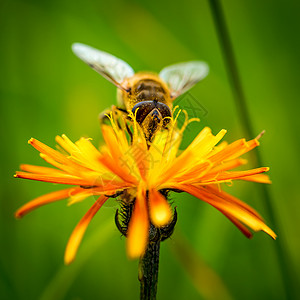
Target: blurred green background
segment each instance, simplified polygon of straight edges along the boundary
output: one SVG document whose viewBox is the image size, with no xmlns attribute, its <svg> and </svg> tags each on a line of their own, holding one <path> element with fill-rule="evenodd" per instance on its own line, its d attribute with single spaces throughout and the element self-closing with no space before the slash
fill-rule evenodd
<svg viewBox="0 0 300 300">
<path fill-rule="evenodd" d="M 189 92 L 206 112 L 200 112 L 201 123 L 193 124 L 187 132 L 186 143 L 205 125 L 211 126 L 214 133 L 223 128 L 228 130 L 226 137 L 229 142 L 244 136 L 239 116 L 234 101 L 208 1 L 106 1 L 72 1 L 0 0 L 1 46 L 0 50 L 1 70 L 0 90 L 1 96 L 1 140 L 0 299 L 138 299 L 137 261 L 128 261 L 125 252 L 125 241 L 114 226 L 114 208 L 103 208 L 90 224 L 73 266 L 63 266 L 64 249 L 70 234 L 77 223 L 91 205 L 94 199 L 89 199 L 68 208 L 65 200 L 39 209 L 20 220 L 15 220 L 13 214 L 17 208 L 35 197 L 60 188 L 58 185 L 13 179 L 13 175 L 20 163 L 43 164 L 36 151 L 26 143 L 32 136 L 51 146 L 55 146 L 54 136 L 65 133 L 74 141 L 83 136 L 93 137 L 96 146 L 101 140 L 98 121 L 98 113 L 116 103 L 116 88 L 73 55 L 71 48 L 72 42 L 82 42 L 113 54 L 127 61 L 136 71 L 147 70 L 158 71 L 166 65 L 181 61 L 200 59 L 206 61 L 211 68 L 209 76 Z M 266 133 L 261 140 L 260 152 L 265 166 L 271 166 L 270 175 L 273 183 L 269 188 L 277 222 L 272 225 L 259 184 L 249 183 L 236 183 L 226 190 L 253 206 L 265 217 L 266 221 L 279 235 L 278 240 L 273 242 L 265 233 L 258 233 L 249 241 L 220 213 L 199 200 L 184 194 L 173 196 L 179 217 L 174 238 L 162 244 L 158 292 L 158 299 L 226 299 L 217 280 L 210 279 L 205 272 L 213 272 L 222 281 L 232 299 L 285 299 L 284 279 L 299 284 L 300 257 L 299 218 L 300 209 L 298 173 L 299 159 L 299 39 L 300 1 L 232 1 L 222 1 L 255 134 L 265 129 Z M 292 276 L 283 271 L 276 250 L 278 243 L 283 247 L 286 259 L 284 266 L 292 269 Z M 182 256 L 182 247 L 188 251 Z M 300 298 L 295 294 L 292 299 Z"/>
</svg>

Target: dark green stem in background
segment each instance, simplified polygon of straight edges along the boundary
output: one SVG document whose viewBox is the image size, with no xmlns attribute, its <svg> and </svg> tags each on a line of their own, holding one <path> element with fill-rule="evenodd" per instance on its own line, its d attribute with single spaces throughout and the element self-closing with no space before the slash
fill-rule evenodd
<svg viewBox="0 0 300 300">
<path fill-rule="evenodd" d="M 246 101 L 241 82 L 235 58 L 223 10 L 219 0 L 209 0 L 210 5 L 223 55 L 231 85 L 236 106 L 241 120 L 240 120 L 247 138 L 254 138 L 252 126 L 247 107 Z M 270 220 L 279 235 L 279 239 L 275 243 L 276 252 L 278 259 L 287 299 L 292 299 L 294 286 L 293 283 L 294 278 L 289 258 L 284 247 L 282 234 L 279 234 L 279 230 L 274 210 L 272 206 L 272 200 L 269 191 L 265 185 L 262 185 L 261 192 L 264 199 L 267 212 Z M 252 161 L 259 166 L 263 165 L 259 152 L 256 149 L 255 156 Z"/>
<path fill-rule="evenodd" d="M 218 0 L 209 0 L 215 24 L 220 44 L 224 58 L 225 63 L 229 78 L 232 86 L 232 90 L 238 113 L 241 118 L 241 123 L 247 139 L 251 139 L 255 137 L 254 136 L 250 118 L 248 111 L 245 97 L 241 83 L 233 49 L 227 28 L 225 19 L 223 11 L 221 5 Z"/>
<path fill-rule="evenodd" d="M 155 242 L 149 242 L 148 246 L 144 256 L 140 259 L 139 268 L 139 273 L 138 277 L 140 282 L 140 300 L 155 300 L 156 298 L 158 278 L 159 263 L 159 259 L 160 241 Z"/>
</svg>

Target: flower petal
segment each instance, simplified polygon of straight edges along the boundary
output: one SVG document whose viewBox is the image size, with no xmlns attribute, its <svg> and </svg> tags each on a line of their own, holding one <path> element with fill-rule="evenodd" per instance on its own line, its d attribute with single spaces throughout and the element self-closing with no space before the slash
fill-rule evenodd
<svg viewBox="0 0 300 300">
<path fill-rule="evenodd" d="M 188 147 L 187 149 L 183 151 L 181 155 L 176 158 L 175 159 L 172 165 L 171 165 L 165 170 L 163 172 L 158 180 L 158 184 L 162 184 L 167 181 L 175 175 L 184 170 L 187 172 L 194 167 L 197 162 L 202 162 L 204 158 L 223 137 L 226 133 L 226 130 L 222 130 L 215 136 L 211 134 L 211 130 L 207 127 L 205 127 Z"/>
<path fill-rule="evenodd" d="M 43 174 L 48 174 L 48 175 L 53 173 L 54 174 L 66 174 L 63 171 L 47 167 L 38 166 L 26 164 L 22 164 L 20 167 L 21 170 L 24 171 L 32 173 Z"/>
<path fill-rule="evenodd" d="M 100 162 L 109 170 L 120 178 L 129 183 L 137 183 L 137 179 L 132 175 L 132 171 L 128 168 L 127 163 L 125 157 L 122 164 L 119 160 L 123 161 L 121 156 L 120 158 L 116 160 L 112 159 L 109 155 L 105 153 L 99 159 Z"/>
<path fill-rule="evenodd" d="M 160 227 L 168 224 L 171 220 L 172 213 L 169 205 L 165 197 L 159 192 L 155 189 L 149 191 L 149 199 L 150 217 L 152 222 L 154 226 Z"/>
<path fill-rule="evenodd" d="M 36 174 L 24 172 L 17 171 L 15 175 L 16 178 L 22 178 L 47 182 L 57 183 L 61 184 L 78 185 L 89 185 L 93 184 L 93 182 L 89 180 L 84 179 L 74 176 L 66 174 L 57 175 L 55 174 L 50 175 L 40 174 Z"/>
<path fill-rule="evenodd" d="M 219 182 L 226 181 L 240 179 L 250 176 L 269 171 L 269 167 L 260 167 L 262 168 L 258 168 L 244 171 L 242 171 L 222 172 L 216 175 L 213 172 L 212 174 L 208 173 L 208 174 L 202 177 L 201 182 L 202 183 L 216 182 L 221 181 Z"/>
<path fill-rule="evenodd" d="M 145 179 L 145 177 L 149 169 L 153 167 L 150 163 L 151 161 L 151 157 L 147 149 L 147 144 L 146 146 L 143 142 L 137 141 L 135 141 L 132 145 L 131 150 L 133 150 L 131 154 L 131 155 L 135 162 L 137 167 L 138 173 L 138 177 L 140 174 L 141 178 Z"/>
<path fill-rule="evenodd" d="M 107 197 L 103 195 L 98 198 L 98 199 L 92 206 L 80 221 L 75 228 L 72 233 L 67 244 L 64 258 L 65 264 L 70 264 L 75 258 L 77 251 L 82 239 L 85 232 L 91 220 L 108 198 Z"/>
<path fill-rule="evenodd" d="M 40 152 L 50 157 L 56 161 L 62 164 L 70 165 L 71 163 L 64 155 L 57 151 L 53 149 L 41 142 L 33 138 L 32 138 L 27 142 L 30 144 L 36 149 Z"/>
<path fill-rule="evenodd" d="M 50 203 L 67 198 L 72 194 L 74 195 L 80 192 L 80 191 L 84 191 L 84 189 L 78 188 L 68 188 L 70 189 L 66 189 L 53 192 L 47 194 L 39 197 L 29 202 L 24 205 L 19 209 L 17 211 L 15 214 L 15 218 L 20 218 L 35 209 L 46 204 Z"/>
<path fill-rule="evenodd" d="M 73 193 L 71 194 L 69 199 L 68 200 L 68 206 L 70 206 L 76 203 L 80 202 L 84 200 L 88 197 L 93 195 L 93 189 L 91 188 L 89 189 L 85 189 L 80 193 L 75 194 Z"/>
<path fill-rule="evenodd" d="M 213 194 L 229 203 L 233 203 L 238 206 L 252 214 L 256 217 L 263 221 L 263 219 L 257 211 L 247 204 L 239 199 L 221 190 L 217 187 L 210 185 L 211 186 L 206 186 L 205 188 L 208 192 Z"/>
<path fill-rule="evenodd" d="M 263 183 L 270 184 L 272 183 L 268 175 L 264 174 L 258 174 L 254 175 L 248 176 L 241 178 L 240 179 L 242 180 L 255 182 L 259 183 Z"/>
<path fill-rule="evenodd" d="M 241 223 L 238 219 L 227 213 L 225 211 L 218 208 L 214 206 L 217 209 L 233 223 L 247 238 L 252 238 L 253 235 L 249 229 Z"/>
<path fill-rule="evenodd" d="M 137 196 L 134 207 L 133 213 L 129 224 L 127 242 L 127 251 L 128 257 L 133 259 L 139 257 L 143 255 L 146 249 L 148 243 L 149 229 L 149 220 L 147 208 L 146 197 L 146 193 L 144 189 L 139 188 Z"/>
<path fill-rule="evenodd" d="M 228 145 L 221 150 L 216 152 L 216 154 L 213 150 L 209 156 L 208 154 L 208 158 L 214 163 L 220 163 L 223 161 L 234 159 L 239 157 L 244 154 L 248 152 L 259 145 L 258 139 L 254 139 L 247 142 L 245 139 L 240 139 Z"/>
<path fill-rule="evenodd" d="M 239 221 L 243 223 L 255 231 L 261 230 L 265 232 L 269 235 L 274 239 L 276 239 L 276 235 L 264 222 L 261 218 L 257 217 L 258 214 L 250 212 L 243 207 L 234 202 L 231 203 L 219 197 L 215 194 L 213 194 L 205 190 L 205 188 L 197 187 L 190 185 L 183 185 L 177 184 L 179 185 L 174 185 L 174 187 L 189 193 L 202 200 L 208 203 L 218 209 L 233 217 Z"/>
<path fill-rule="evenodd" d="M 212 168 L 209 172 L 209 174 L 216 173 L 220 173 L 218 172 L 230 170 L 238 167 L 247 163 L 247 160 L 239 158 L 228 161 L 224 162 L 223 162 Z"/>
</svg>

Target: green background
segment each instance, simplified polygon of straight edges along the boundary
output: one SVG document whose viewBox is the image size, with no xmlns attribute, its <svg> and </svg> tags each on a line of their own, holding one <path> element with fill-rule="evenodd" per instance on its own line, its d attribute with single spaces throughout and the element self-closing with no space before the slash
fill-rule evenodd
<svg viewBox="0 0 300 300">
<path fill-rule="evenodd" d="M 71 231 L 93 202 L 91 198 L 68 208 L 65 200 L 39 209 L 20 220 L 15 220 L 13 214 L 17 208 L 35 197 L 61 188 L 57 185 L 14 179 L 13 175 L 20 163 L 43 164 L 36 151 L 26 143 L 32 136 L 51 146 L 55 146 L 54 136 L 65 133 L 74 141 L 83 136 L 93 137 L 96 146 L 101 140 L 98 118 L 98 113 L 116 103 L 116 88 L 73 55 L 71 48 L 72 42 L 82 42 L 113 54 L 125 60 L 136 70 L 151 70 L 157 72 L 165 66 L 176 62 L 199 59 L 208 62 L 211 74 L 189 92 L 208 113 L 200 113 L 201 123 L 193 124 L 187 132 L 185 144 L 206 124 L 216 133 L 223 128 L 229 130 L 225 138 L 230 142 L 243 136 L 242 119 L 235 105 L 214 23 L 208 1 L 91 1 L 29 1 L 1 1 L 0 12 L 1 43 L 0 54 L 1 133 L 0 290 L 0 299 L 138 299 L 137 261 L 128 261 L 125 251 L 125 239 L 120 237 L 113 220 L 115 208 L 105 207 L 100 210 L 89 226 L 75 261 L 69 268 L 63 265 L 64 249 Z M 237 182 L 227 190 L 253 206 L 265 217 L 266 221 L 278 234 L 278 240 L 274 241 L 262 232 L 258 233 L 249 241 L 220 213 L 199 200 L 184 194 L 173 196 L 179 217 L 174 238 L 162 244 L 158 294 L 159 299 L 285 299 L 285 288 L 296 299 L 292 286 L 299 284 L 300 257 L 299 218 L 300 211 L 298 171 L 299 161 L 299 33 L 300 1 L 222 1 L 255 135 L 265 129 L 259 150 L 265 166 L 271 166 L 270 174 L 273 184 L 268 186 L 277 223 L 272 225 L 259 184 Z M 215 272 L 231 296 L 226 297 L 216 279 L 211 279 L 207 272 Z M 277 254 L 278 246 L 283 248 L 285 261 L 281 261 Z M 189 250 L 182 256 L 178 244 Z M 283 278 L 292 285 L 286 287 Z"/>
</svg>

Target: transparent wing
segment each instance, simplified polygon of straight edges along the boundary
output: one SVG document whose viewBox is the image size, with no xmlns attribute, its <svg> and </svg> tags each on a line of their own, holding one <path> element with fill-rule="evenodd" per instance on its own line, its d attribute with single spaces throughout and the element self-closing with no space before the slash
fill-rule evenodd
<svg viewBox="0 0 300 300">
<path fill-rule="evenodd" d="M 161 70 L 159 75 L 168 85 L 170 89 L 172 98 L 175 98 L 182 94 L 188 90 L 198 82 L 205 78 L 209 71 L 209 67 L 205 62 L 197 61 L 191 61 L 189 62 L 180 63 L 168 66 Z"/>
<path fill-rule="evenodd" d="M 77 56 L 105 78 L 114 84 L 121 89 L 126 90 L 122 85 L 123 80 L 134 75 L 134 71 L 127 63 L 120 59 L 110 54 L 80 43 L 76 43 L 72 45 L 72 50 L 76 56 Z"/>
</svg>

